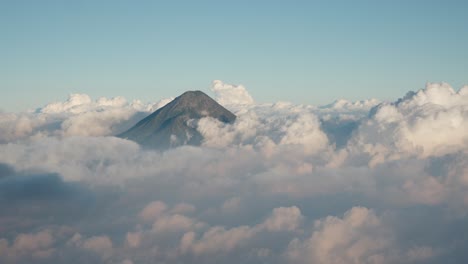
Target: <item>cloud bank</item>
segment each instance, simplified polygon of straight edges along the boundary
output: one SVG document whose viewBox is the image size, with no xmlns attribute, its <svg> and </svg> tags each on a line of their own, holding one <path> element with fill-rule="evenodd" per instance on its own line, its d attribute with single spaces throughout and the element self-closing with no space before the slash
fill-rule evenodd
<svg viewBox="0 0 468 264">
<path fill-rule="evenodd" d="M 166 99 L 153 103 L 129 102 L 122 97 L 93 99 L 86 95 L 71 95 L 67 101 L 51 103 L 32 112 L 0 114 L 0 263 L 11 263 L 267 263 L 462 263 L 467 261 L 468 231 L 468 86 L 455 90 L 447 84 L 430 84 L 393 102 L 382 102 L 372 99 L 356 102 L 338 100 L 327 106 L 297 105 L 289 103 L 256 103 L 244 87 L 214 81 L 212 88 L 218 101 L 233 110 L 238 118 L 233 124 L 225 124 L 209 118 L 202 119 L 195 125 L 205 139 L 200 147 L 184 146 L 162 152 L 145 149 L 133 142 L 112 136 L 131 126 L 141 118 L 170 101 Z"/>
</svg>

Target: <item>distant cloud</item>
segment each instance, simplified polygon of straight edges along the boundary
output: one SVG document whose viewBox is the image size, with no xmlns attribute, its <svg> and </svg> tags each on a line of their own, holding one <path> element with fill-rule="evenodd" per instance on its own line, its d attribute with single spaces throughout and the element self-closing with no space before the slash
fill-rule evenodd
<svg viewBox="0 0 468 264">
<path fill-rule="evenodd" d="M 134 142 L 111 136 L 168 102 L 164 99 L 157 103 L 128 102 L 122 97 L 93 99 L 86 95 L 71 95 L 67 101 L 50 104 L 34 112 L 16 113 L 0 113 L 0 263 L 213 263 L 319 263 L 465 263 L 467 258 L 468 168 L 468 86 L 456 91 L 447 84 L 428 84 L 425 89 L 410 93 L 395 102 L 379 102 L 373 99 L 356 102 L 339 100 L 327 106 L 297 105 L 283 102 L 256 104 L 244 87 L 215 81 L 212 86 L 218 101 L 227 105 L 238 117 L 233 124 L 225 124 L 206 117 L 193 124 L 205 138 L 202 146 L 183 146 L 162 152 L 143 148 Z"/>
<path fill-rule="evenodd" d="M 355 264 L 366 263 L 393 263 L 391 260 L 394 248 L 392 235 L 373 211 L 367 209 L 362 207 L 354 207 L 345 213 L 343 218 L 330 216 L 315 222 L 313 234 L 304 241 L 296 239 L 291 242 L 288 249 L 288 258 L 295 263 L 351 263 Z"/>
<path fill-rule="evenodd" d="M 340 99 L 338 100 L 337 100 L 331 104 L 327 105 L 321 107 L 322 110 L 329 111 L 368 111 L 373 107 L 379 104 L 380 102 L 379 100 L 375 99 L 370 99 L 361 101 L 351 102 L 344 99 Z"/>
<path fill-rule="evenodd" d="M 240 85 L 235 85 L 227 84 L 219 80 L 214 80 L 212 84 L 211 90 L 215 93 L 217 102 L 223 105 L 227 105 L 225 106 L 236 104 L 247 105 L 255 103 L 253 99 L 247 91 L 244 86 Z"/>
<path fill-rule="evenodd" d="M 158 102 L 145 104 L 136 100 L 130 103 L 123 97 L 108 98 L 102 97 L 96 100 L 92 100 L 87 94 L 71 94 L 67 101 L 51 103 L 33 112 L 19 113 L 0 113 L 0 142 L 8 142 L 33 138 L 41 138 L 51 136 L 107 136 L 116 134 L 121 132 L 128 128 L 149 113 L 167 104 L 171 100 L 163 99 Z"/>
<path fill-rule="evenodd" d="M 363 121 L 351 141 L 350 148 L 359 152 L 363 151 L 372 156 L 371 164 L 381 163 L 389 159 L 398 159 L 414 155 L 421 157 L 439 156 L 467 149 L 468 145 L 468 111 L 468 89 L 466 85 L 456 93 L 448 84 L 428 84 L 426 88 L 415 93 L 411 92 L 401 99 L 393 103 L 384 103 L 374 108 L 368 120 Z"/>
</svg>

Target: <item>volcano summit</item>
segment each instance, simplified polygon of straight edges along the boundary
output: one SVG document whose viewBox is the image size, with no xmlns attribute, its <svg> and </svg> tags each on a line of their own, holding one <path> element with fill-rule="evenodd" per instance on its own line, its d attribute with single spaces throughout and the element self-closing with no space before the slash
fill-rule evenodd
<svg viewBox="0 0 468 264">
<path fill-rule="evenodd" d="M 206 117 L 211 117 L 226 123 L 232 123 L 237 119 L 235 115 L 204 93 L 200 91 L 187 91 L 166 105 L 140 121 L 133 127 L 118 136 L 119 137 L 135 141 L 144 147 L 160 149 L 165 149 L 182 145 L 200 145 L 204 137 L 196 130 L 196 124 L 199 119 Z"/>
</svg>

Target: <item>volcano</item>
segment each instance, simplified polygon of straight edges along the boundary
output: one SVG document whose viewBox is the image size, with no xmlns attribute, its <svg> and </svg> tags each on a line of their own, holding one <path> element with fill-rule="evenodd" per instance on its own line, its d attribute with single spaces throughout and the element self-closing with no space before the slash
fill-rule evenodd
<svg viewBox="0 0 468 264">
<path fill-rule="evenodd" d="M 163 107 L 159 109 L 140 121 L 133 127 L 117 136 L 134 141 L 147 148 L 162 149 L 166 149 L 183 145 L 200 145 L 203 140 L 203 137 L 196 128 L 198 120 L 205 117 L 211 117 L 225 123 L 233 123 L 237 117 L 234 114 L 219 104 L 209 96 L 200 91 L 187 91 Z"/>
</svg>

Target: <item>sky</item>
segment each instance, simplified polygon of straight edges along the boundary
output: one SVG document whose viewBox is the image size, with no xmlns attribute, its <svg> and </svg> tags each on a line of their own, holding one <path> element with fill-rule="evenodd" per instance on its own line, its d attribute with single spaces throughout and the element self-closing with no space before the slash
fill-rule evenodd
<svg viewBox="0 0 468 264">
<path fill-rule="evenodd" d="M 2 111 L 15 112 L 36 108 L 53 101 L 63 101 L 72 93 L 85 93 L 94 98 L 120 96 L 147 102 L 178 95 L 187 90 L 208 90 L 212 81 L 217 80 L 246 86 L 258 102 L 290 101 L 294 103 L 327 104 L 339 98 L 354 100 L 373 98 L 384 100 L 394 100 L 409 91 L 424 88 L 427 82 L 446 82 L 458 89 L 468 82 L 468 15 L 468 3 L 463 1 L 242 1 L 19 1 L 0 0 L 0 107 Z"/>
</svg>

